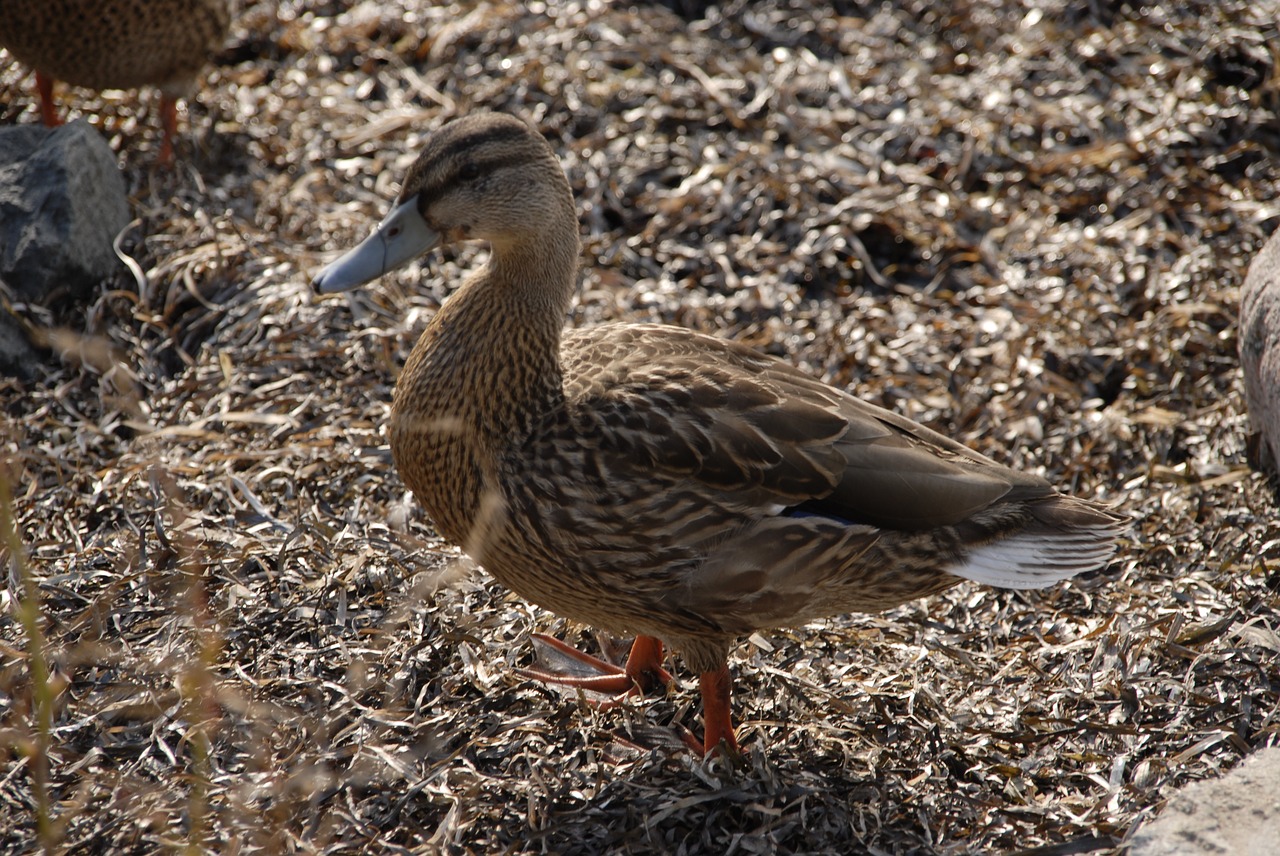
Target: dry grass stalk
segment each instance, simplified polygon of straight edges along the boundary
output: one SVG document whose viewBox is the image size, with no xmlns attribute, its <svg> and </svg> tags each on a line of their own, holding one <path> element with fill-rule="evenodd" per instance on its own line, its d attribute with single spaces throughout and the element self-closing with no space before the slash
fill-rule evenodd
<svg viewBox="0 0 1280 856">
<path fill-rule="evenodd" d="M 52 739 L 55 689 L 49 668 L 38 584 L 26 561 L 25 549 L 17 533 L 9 473 L 0 471 L 0 528 L 10 583 L 10 593 L 15 590 L 21 593 L 13 607 L 26 640 L 29 716 L 30 724 L 24 733 L 11 731 L 9 739 L 24 758 L 30 776 L 36 824 L 36 842 L 45 853 L 53 852 L 57 844 L 57 828 L 49 792 L 50 750 Z"/>
</svg>

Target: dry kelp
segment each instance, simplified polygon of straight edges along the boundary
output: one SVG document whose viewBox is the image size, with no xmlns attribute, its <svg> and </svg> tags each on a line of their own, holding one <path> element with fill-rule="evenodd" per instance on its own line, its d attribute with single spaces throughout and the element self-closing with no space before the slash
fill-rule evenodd
<svg viewBox="0 0 1280 856">
<path fill-rule="evenodd" d="M 48 333 L 54 361 L 35 384 L 5 383 L 3 448 L 24 556 L 0 596 L 0 849 L 27 850 L 42 835 L 74 851 L 138 852 L 192 844 L 216 851 L 669 853 L 1109 851 L 1178 784 L 1215 775 L 1277 736 L 1280 522 L 1273 485 L 1248 470 L 1235 338 L 1237 291 L 1251 254 L 1278 220 L 1276 3 L 1108 4 L 969 2 L 651 4 L 281 0 L 242 3 L 233 38 L 190 107 L 174 174 L 154 167 L 159 131 L 149 94 L 68 92 L 71 112 L 91 118 L 121 154 L 139 222 L 122 240 L 138 269 L 104 285 L 88 307 L 16 308 Z M 842 618 L 746 640 L 733 660 L 747 766 L 706 765 L 671 747 L 674 724 L 697 724 L 694 686 L 601 714 L 514 673 L 531 658 L 530 630 L 610 645 L 500 590 L 436 536 L 395 477 L 384 435 L 390 388 L 414 335 L 483 248 L 453 247 L 361 294 L 321 303 L 309 295 L 308 276 L 379 218 L 426 130 L 472 109 L 510 110 L 538 124 L 562 155 L 579 201 L 586 253 L 574 324 L 657 319 L 743 340 L 1083 495 L 1117 502 L 1137 523 L 1110 568 L 1044 593 L 1019 594 L 968 587 L 882 615 Z M 0 66 L 0 122 L 34 122 L 34 80 L 14 64 Z M 25 576 L 38 593 L 49 679 L 34 682 L 31 637 L 18 620 Z"/>
</svg>

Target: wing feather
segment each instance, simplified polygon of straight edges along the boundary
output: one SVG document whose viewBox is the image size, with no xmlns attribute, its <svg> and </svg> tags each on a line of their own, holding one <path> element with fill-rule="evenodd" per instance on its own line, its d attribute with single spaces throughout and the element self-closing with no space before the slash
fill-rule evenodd
<svg viewBox="0 0 1280 856">
<path fill-rule="evenodd" d="M 599 454 L 619 457 L 646 471 L 690 477 L 692 488 L 710 492 L 749 491 L 755 501 L 853 522 L 918 530 L 957 523 L 1012 492 L 1018 499 L 1052 495 L 1047 481 L 1002 467 L 951 439 L 825 385 L 792 366 L 735 344 L 677 328 L 655 325 L 601 326 L 566 335 L 566 380 L 582 420 L 599 420 L 591 435 L 600 438 Z M 661 368 L 655 368 L 654 353 L 662 353 Z"/>
</svg>

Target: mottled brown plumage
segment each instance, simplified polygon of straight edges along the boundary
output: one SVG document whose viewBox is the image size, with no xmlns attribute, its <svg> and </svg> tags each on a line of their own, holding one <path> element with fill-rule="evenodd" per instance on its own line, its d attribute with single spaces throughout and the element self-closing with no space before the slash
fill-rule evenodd
<svg viewBox="0 0 1280 856">
<path fill-rule="evenodd" d="M 1040 587 L 1106 563 L 1124 519 L 1099 505 L 1062 495 L 1043 479 L 999 465 L 956 442 L 739 345 L 671 326 L 619 324 L 562 332 L 574 289 L 579 243 L 571 190 L 545 139 L 513 117 L 487 113 L 452 122 L 433 134 L 406 179 L 393 211 L 369 239 L 316 278 L 321 292 L 346 289 L 408 262 L 441 240 L 483 239 L 491 243 L 491 257 L 441 308 L 414 347 L 396 387 L 389 438 L 398 471 L 442 533 L 521 596 L 574 620 L 639 637 L 625 673 L 586 680 L 549 677 L 574 685 L 623 690 L 660 672 L 661 640 L 676 648 L 702 679 L 707 725 L 706 748 L 736 745 L 728 717 L 727 653 L 733 641 L 754 631 L 852 611 L 878 611 L 948 588 L 964 578 L 1021 588 Z"/>
<path fill-rule="evenodd" d="M 57 114 L 52 101 L 52 83 L 55 79 L 92 89 L 128 89 L 151 85 L 161 89 L 165 139 L 161 159 L 168 159 L 176 116 L 175 99 L 189 95 L 197 76 L 213 52 L 221 47 L 231 21 L 227 0 L 5 0 L 0 15 L 0 44 L 24 63 L 36 70 L 39 78 L 45 124 L 57 124 Z"/>
</svg>

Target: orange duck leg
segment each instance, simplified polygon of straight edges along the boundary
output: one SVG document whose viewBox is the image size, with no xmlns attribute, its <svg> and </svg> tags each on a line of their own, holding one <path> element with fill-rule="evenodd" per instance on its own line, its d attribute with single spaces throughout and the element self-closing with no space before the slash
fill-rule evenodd
<svg viewBox="0 0 1280 856">
<path fill-rule="evenodd" d="M 558 658 L 572 661 L 572 673 L 545 668 L 520 669 L 520 674 L 546 683 L 577 688 L 587 691 L 615 695 L 603 700 L 588 700 L 589 704 L 601 710 L 607 710 L 617 706 L 630 696 L 642 694 L 649 689 L 674 683 L 674 679 L 662 665 L 664 644 L 656 637 L 640 635 L 635 639 L 624 667 L 620 668 L 581 651 L 553 637 L 542 634 L 532 634 L 535 644 Z M 721 747 L 731 756 L 739 754 L 730 714 L 731 681 L 727 664 L 714 671 L 703 673 L 699 679 L 704 709 L 704 741 L 700 742 L 686 731 L 682 738 L 690 749 L 704 756 Z"/>
<path fill-rule="evenodd" d="M 578 667 L 568 671 L 557 671 L 550 668 L 531 668 L 519 670 L 522 675 L 551 684 L 573 687 L 604 694 L 615 694 L 614 698 L 590 702 L 599 709 L 607 710 L 617 706 L 627 697 L 640 694 L 658 686 L 667 686 L 675 681 L 662 665 L 663 643 L 655 637 L 642 635 L 635 638 L 625 666 L 620 668 L 581 651 L 553 637 L 535 633 L 532 637 L 536 645 L 560 658 L 570 660 Z"/>
<path fill-rule="evenodd" d="M 162 144 L 158 157 L 161 166 L 171 166 L 174 158 L 174 140 L 177 135 L 177 108 L 176 99 L 167 93 L 162 93 L 160 110 L 163 132 Z"/>
<path fill-rule="evenodd" d="M 40 97 L 41 115 L 43 124 L 48 127 L 55 127 L 62 124 L 53 95 L 54 79 L 37 70 L 36 74 L 37 88 Z"/>
<path fill-rule="evenodd" d="M 164 92 L 161 97 L 160 112 L 163 130 L 162 142 L 158 157 L 159 163 L 163 166 L 171 166 L 174 158 L 174 140 L 177 135 L 177 105 L 176 98 Z M 63 124 L 53 94 L 55 79 L 37 70 L 36 77 L 43 124 L 48 127 L 55 127 Z"/>
<path fill-rule="evenodd" d="M 737 757 L 740 753 L 731 719 L 731 680 L 727 664 L 723 664 L 718 670 L 701 673 L 699 680 L 704 710 L 704 740 L 702 750 L 705 757 L 721 747 L 730 758 Z"/>
</svg>

